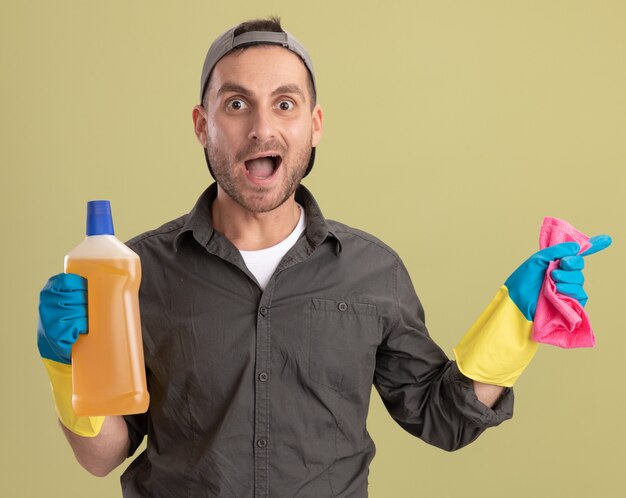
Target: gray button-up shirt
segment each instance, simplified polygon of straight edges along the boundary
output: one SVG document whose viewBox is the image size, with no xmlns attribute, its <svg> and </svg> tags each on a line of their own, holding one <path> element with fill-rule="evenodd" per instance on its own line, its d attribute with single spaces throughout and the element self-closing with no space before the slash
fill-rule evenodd
<svg viewBox="0 0 626 498">
<path fill-rule="evenodd" d="M 306 209 L 307 229 L 281 262 L 264 292 L 246 267 L 237 249 L 211 225 L 210 208 L 217 192 L 215 183 L 201 196 L 191 213 L 131 240 L 128 245 L 140 255 L 143 272 L 140 300 L 147 377 L 151 400 L 148 414 L 127 417 L 133 453 L 147 434 L 147 449 L 131 464 L 121 478 L 125 497 L 311 497 L 367 497 L 367 474 L 376 448 L 365 427 L 373 383 L 392 417 L 411 434 L 449 451 L 472 442 L 483 430 L 512 416 L 513 392 L 507 389 L 497 406 L 490 410 L 477 400 L 470 383 L 427 334 L 422 307 L 399 255 L 371 235 L 325 219 L 309 191 L 300 186 L 296 199 Z"/>
</svg>

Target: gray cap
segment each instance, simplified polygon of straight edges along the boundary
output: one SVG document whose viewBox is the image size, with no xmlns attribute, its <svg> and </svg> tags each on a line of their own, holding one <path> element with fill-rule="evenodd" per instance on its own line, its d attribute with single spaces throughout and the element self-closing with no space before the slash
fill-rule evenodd
<svg viewBox="0 0 626 498">
<path fill-rule="evenodd" d="M 254 31 L 246 32 L 236 36 L 233 34 L 238 27 L 233 27 L 219 36 L 212 44 L 209 49 L 204 62 L 201 79 L 200 92 L 200 102 L 201 104 L 211 73 L 218 61 L 235 48 L 248 45 L 267 44 L 273 44 L 280 45 L 298 55 L 304 63 L 310 75 L 314 87 L 315 89 L 315 80 L 312 61 L 303 46 L 288 32 Z"/>
</svg>

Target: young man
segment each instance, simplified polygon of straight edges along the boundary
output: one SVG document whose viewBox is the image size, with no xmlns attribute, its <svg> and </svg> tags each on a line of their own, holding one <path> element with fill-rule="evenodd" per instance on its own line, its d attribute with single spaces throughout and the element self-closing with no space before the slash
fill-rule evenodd
<svg viewBox="0 0 626 498">
<path fill-rule="evenodd" d="M 406 270 L 396 253 L 372 236 L 324 218 L 311 193 L 299 183 L 310 170 L 322 134 L 323 112 L 316 102 L 313 66 L 305 49 L 273 19 L 247 22 L 222 34 L 211 46 L 202 72 L 200 103 L 193 110 L 194 129 L 215 180 L 189 214 L 135 238 L 127 244 L 141 256 L 143 271 L 140 299 L 147 378 L 152 403 L 147 414 L 123 417 L 75 417 L 59 396 L 56 404 L 65 433 L 80 463 L 95 475 L 105 475 L 133 453 L 147 434 L 149 446 L 125 471 L 121 481 L 125 497 L 214 497 L 277 496 L 284 497 L 367 496 L 367 474 L 375 447 L 365 428 L 372 382 L 392 417 L 411 434 L 449 451 L 470 443 L 486 429 L 512 417 L 513 396 L 511 386 L 537 349 L 529 336 L 538 290 L 549 261 L 560 258 L 567 263 L 561 279 L 571 296 L 584 301 L 580 271 L 583 265 L 576 244 L 563 244 L 534 255 L 507 280 L 507 287 L 483 315 L 491 325 L 478 324 L 457 349 L 457 362 L 449 360 L 427 333 L 422 309 Z M 84 297 L 87 289 L 64 274 L 52 278 L 41 294 L 39 343 L 69 340 L 63 326 L 49 319 L 51 307 L 65 307 L 75 294 Z M 484 343 L 485 327 L 505 338 Z M 69 364 L 69 359 L 42 353 L 44 360 Z M 55 390 L 68 389 L 50 375 Z M 596 243 L 595 252 L 609 244 L 604 238 Z M 486 357 L 498 348 L 499 362 Z"/>
</svg>

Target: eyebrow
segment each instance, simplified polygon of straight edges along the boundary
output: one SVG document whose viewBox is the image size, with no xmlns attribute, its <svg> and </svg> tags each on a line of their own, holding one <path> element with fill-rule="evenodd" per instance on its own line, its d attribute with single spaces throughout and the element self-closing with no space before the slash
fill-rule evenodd
<svg viewBox="0 0 626 498">
<path fill-rule="evenodd" d="M 248 96 L 252 93 L 250 90 L 243 86 L 232 82 L 225 82 L 219 89 L 217 92 L 217 96 L 230 92 L 237 93 Z M 271 95 L 274 96 L 282 94 L 297 94 L 304 102 L 306 100 L 305 94 L 299 86 L 295 84 L 285 84 L 276 88 Z"/>
<path fill-rule="evenodd" d="M 240 93 L 244 95 L 249 95 L 251 92 L 244 87 L 238 84 L 230 82 L 225 82 L 219 89 L 217 92 L 217 97 L 224 93 L 230 93 L 228 92 L 236 93 Z"/>
<path fill-rule="evenodd" d="M 286 84 L 280 86 L 272 92 L 273 97 L 280 94 L 295 94 L 299 96 L 303 101 L 307 101 L 305 95 L 298 85 L 294 84 Z"/>
</svg>

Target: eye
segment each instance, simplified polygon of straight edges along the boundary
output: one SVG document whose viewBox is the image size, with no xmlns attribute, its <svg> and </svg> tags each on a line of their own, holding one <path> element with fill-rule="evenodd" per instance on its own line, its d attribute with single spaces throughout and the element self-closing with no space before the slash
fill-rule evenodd
<svg viewBox="0 0 626 498">
<path fill-rule="evenodd" d="M 283 100 L 278 103 L 278 107 L 280 110 L 285 111 L 292 110 L 294 107 L 294 103 L 291 101 L 287 100 Z"/>
<path fill-rule="evenodd" d="M 227 102 L 227 108 L 230 110 L 239 111 L 247 108 L 246 104 L 243 100 L 239 99 L 233 99 Z"/>
</svg>

